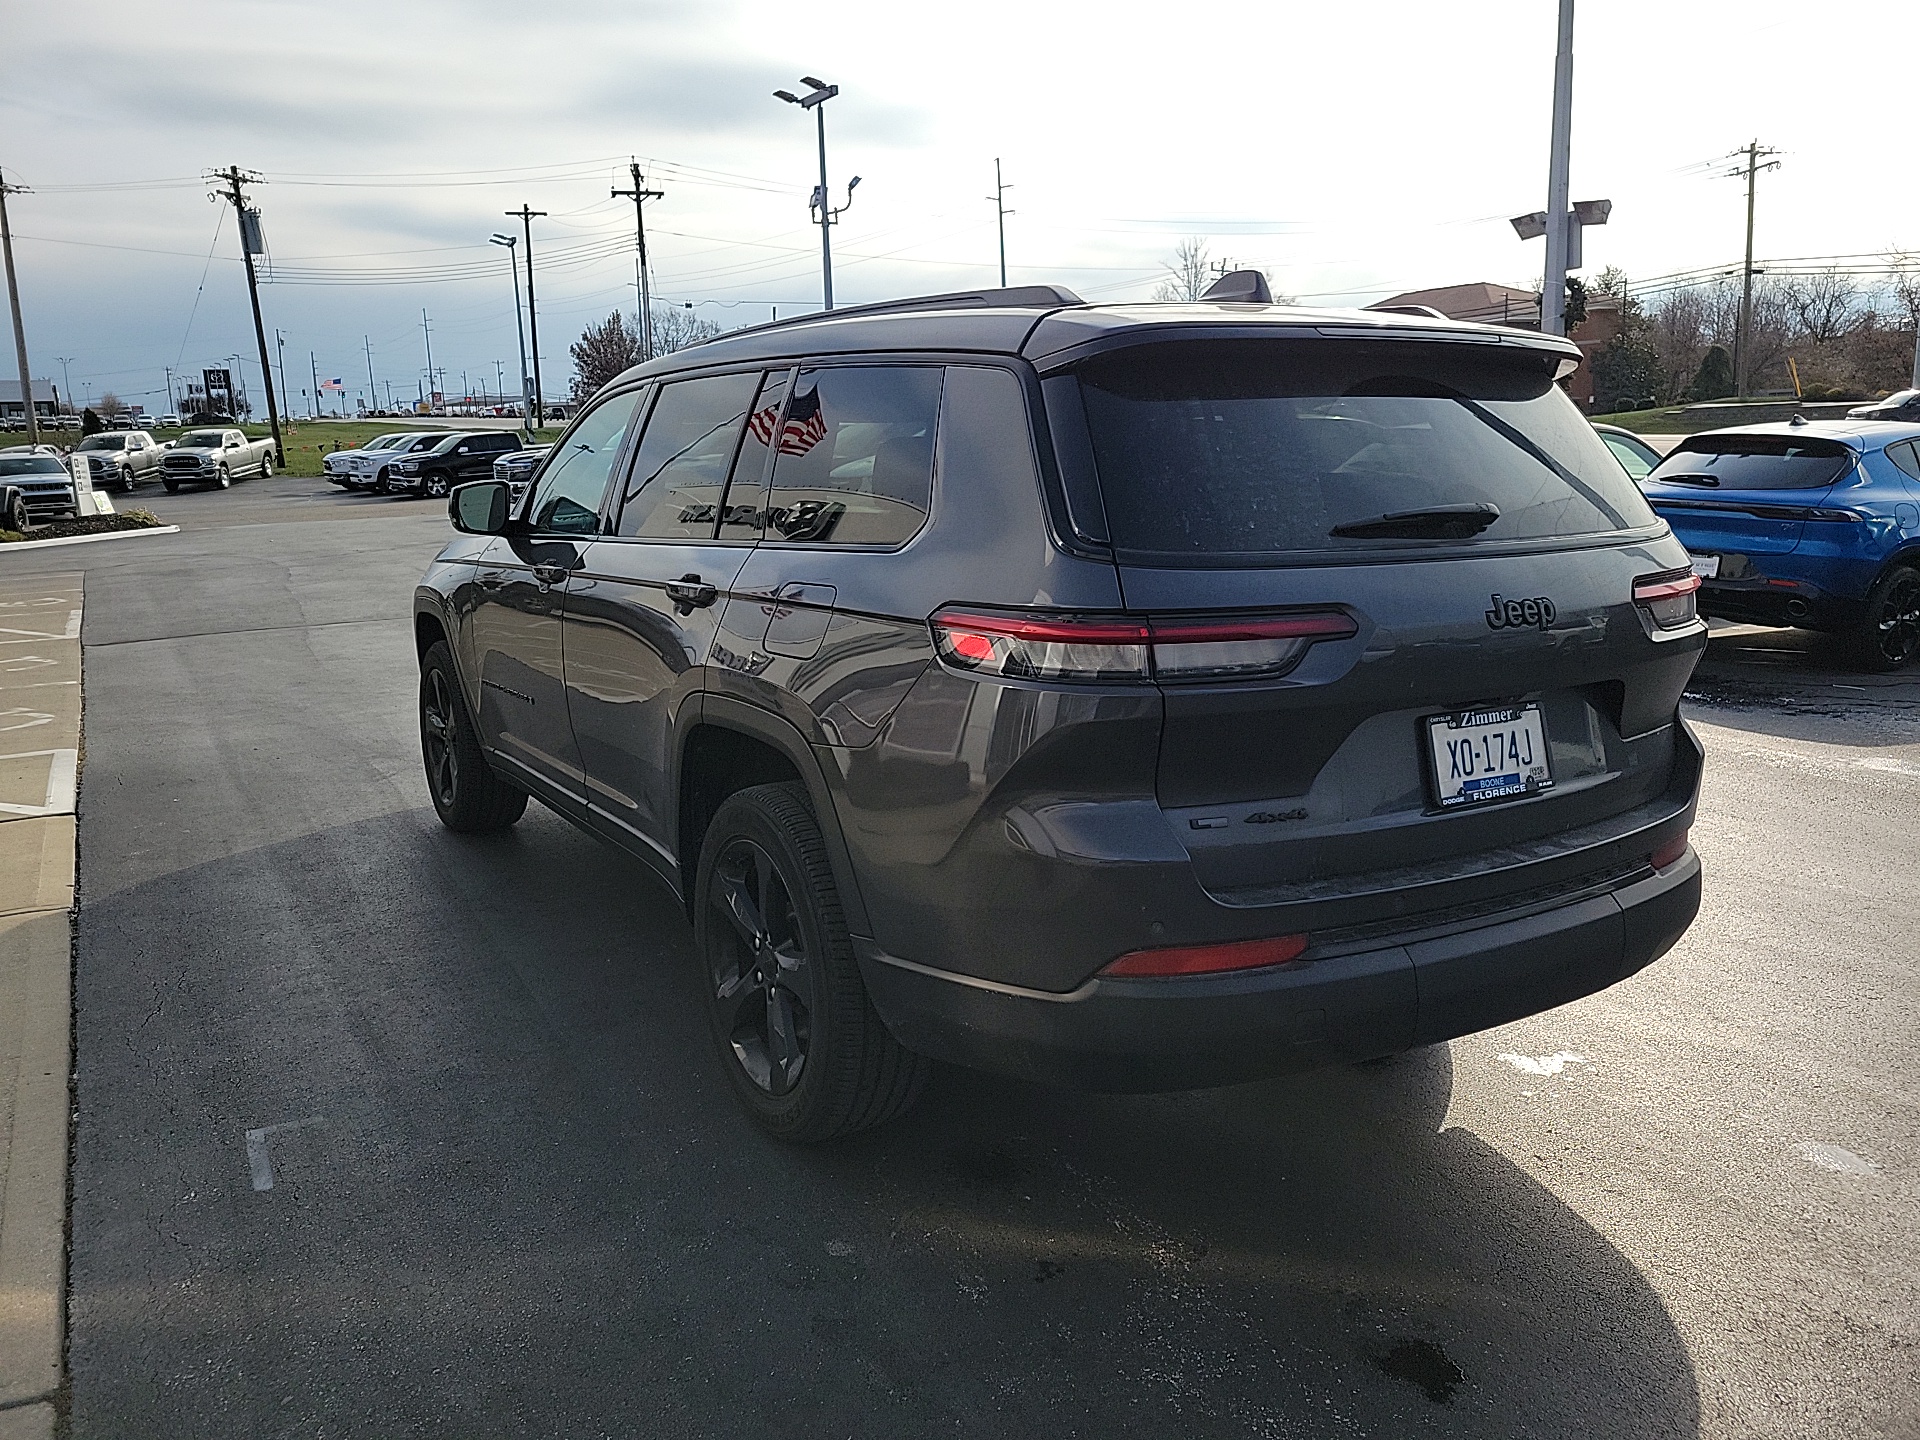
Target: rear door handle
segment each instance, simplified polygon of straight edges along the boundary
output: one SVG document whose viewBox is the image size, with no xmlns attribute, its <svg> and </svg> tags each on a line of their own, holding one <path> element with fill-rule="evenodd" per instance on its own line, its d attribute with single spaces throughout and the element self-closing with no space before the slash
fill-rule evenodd
<svg viewBox="0 0 1920 1440">
<path fill-rule="evenodd" d="M 714 586 L 704 583 L 698 573 L 688 573 L 676 581 L 668 582 L 664 588 L 677 613 L 688 615 L 696 608 L 703 608 L 714 604 L 718 593 Z"/>
<path fill-rule="evenodd" d="M 501 589 L 504 583 L 504 573 L 496 570 L 491 570 L 478 573 L 477 582 L 481 588 L 491 591 Z"/>
<path fill-rule="evenodd" d="M 569 567 L 548 563 L 537 563 L 530 567 L 532 573 L 541 586 L 550 587 L 564 583 L 570 573 Z"/>
</svg>

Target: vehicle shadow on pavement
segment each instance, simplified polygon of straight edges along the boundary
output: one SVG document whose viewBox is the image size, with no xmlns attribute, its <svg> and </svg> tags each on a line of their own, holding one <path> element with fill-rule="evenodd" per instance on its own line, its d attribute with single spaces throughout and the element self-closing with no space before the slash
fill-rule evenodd
<svg viewBox="0 0 1920 1440">
<path fill-rule="evenodd" d="M 1891 674 L 1861 673 L 1834 638 L 1809 632 L 1746 626 L 1717 630 L 1686 689 L 1687 710 L 1716 724 L 1770 736 L 1833 744 L 1876 747 L 1920 743 L 1920 666 Z"/>
<path fill-rule="evenodd" d="M 735 1109 L 708 1043 L 684 916 L 639 867 L 535 807 L 511 835 L 474 841 L 440 831 L 429 810 L 387 814 L 112 888 L 111 861 L 84 862 L 77 979 L 78 1083 L 71 1309 L 74 1434 L 1255 1435 L 1377 1434 L 1687 1436 L 1698 1429 L 1694 1371 L 1673 1322 L 1635 1267 L 1578 1215 L 1473 1132 L 1444 1125 L 1454 1076 L 1445 1046 L 1388 1064 L 1160 1098 L 1082 1096 L 946 1069 L 903 1121 L 832 1147 L 797 1151 L 766 1139 Z M 249 1129 L 313 1120 L 272 1136 L 267 1189 L 244 1141 Z"/>
</svg>

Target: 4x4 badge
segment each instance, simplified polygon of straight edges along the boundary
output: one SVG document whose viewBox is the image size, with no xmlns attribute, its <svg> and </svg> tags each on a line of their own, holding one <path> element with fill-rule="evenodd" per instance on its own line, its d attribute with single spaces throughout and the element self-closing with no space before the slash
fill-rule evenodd
<svg viewBox="0 0 1920 1440">
<path fill-rule="evenodd" d="M 1506 599 L 1496 593 L 1491 596 L 1491 607 L 1484 615 L 1491 629 L 1512 628 L 1536 628 L 1543 631 L 1551 628 L 1557 613 L 1555 606 L 1546 596 L 1518 600 Z"/>
</svg>

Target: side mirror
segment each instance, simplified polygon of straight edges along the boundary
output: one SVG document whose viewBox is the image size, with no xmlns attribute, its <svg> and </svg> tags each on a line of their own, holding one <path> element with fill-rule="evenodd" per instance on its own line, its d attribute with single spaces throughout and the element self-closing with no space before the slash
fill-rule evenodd
<svg viewBox="0 0 1920 1440">
<path fill-rule="evenodd" d="M 449 519 L 455 529 L 463 533 L 482 535 L 500 535 L 506 532 L 511 506 L 510 486 L 504 481 L 481 480 L 453 488 L 449 498 Z"/>
<path fill-rule="evenodd" d="M 456 453 L 459 454 L 464 455 L 469 453 L 469 448 L 465 446 L 461 446 L 457 448 Z"/>
</svg>

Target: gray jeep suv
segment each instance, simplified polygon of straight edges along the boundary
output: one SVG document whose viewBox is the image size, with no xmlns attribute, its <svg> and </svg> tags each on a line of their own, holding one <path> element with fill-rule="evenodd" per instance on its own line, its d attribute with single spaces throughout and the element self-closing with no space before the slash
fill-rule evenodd
<svg viewBox="0 0 1920 1440">
<path fill-rule="evenodd" d="M 1706 639 L 1686 554 L 1554 381 L 1578 359 L 1571 343 L 1535 334 L 1413 317 L 1235 303 L 1090 305 L 1049 286 L 848 309 L 735 333 L 632 369 L 593 397 L 514 504 L 504 481 L 460 486 L 449 502 L 457 531 L 416 592 L 421 727 L 432 800 L 447 826 L 477 832 L 512 825 L 531 795 L 639 859 L 687 904 L 719 1058 L 745 1107 L 778 1136 L 817 1140 L 882 1121 L 911 1103 L 931 1058 L 1097 1089 L 1184 1089 L 1382 1056 L 1519 1018 L 1609 986 L 1665 953 L 1697 913 L 1701 869 L 1688 843 L 1703 755 L 1676 706 Z"/>
</svg>

